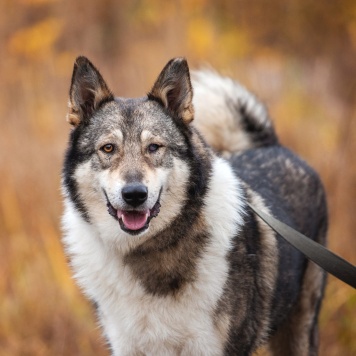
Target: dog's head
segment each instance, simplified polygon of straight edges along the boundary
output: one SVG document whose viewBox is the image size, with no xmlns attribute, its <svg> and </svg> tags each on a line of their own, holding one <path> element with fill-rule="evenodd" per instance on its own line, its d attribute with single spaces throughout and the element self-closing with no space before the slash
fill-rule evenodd
<svg viewBox="0 0 356 356">
<path fill-rule="evenodd" d="M 127 99 L 115 98 L 97 69 L 84 57 L 80 57 L 75 61 L 70 91 L 68 121 L 73 127 L 69 148 L 67 152 L 63 176 L 65 193 L 78 213 L 89 222 L 100 226 L 100 231 L 106 231 L 112 238 L 147 235 L 148 231 L 157 232 L 169 223 L 179 212 L 185 200 L 190 168 L 186 159 L 189 149 L 190 123 L 193 119 L 192 90 L 187 62 L 182 58 L 172 59 L 164 68 L 147 96 L 139 99 Z"/>
</svg>

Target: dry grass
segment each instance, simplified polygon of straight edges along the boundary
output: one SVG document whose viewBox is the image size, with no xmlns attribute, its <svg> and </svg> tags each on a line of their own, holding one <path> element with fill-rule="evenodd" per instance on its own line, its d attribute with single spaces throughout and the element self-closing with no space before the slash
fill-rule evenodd
<svg viewBox="0 0 356 356">
<path fill-rule="evenodd" d="M 60 216 L 61 212 L 60 179 L 61 165 L 69 128 L 65 121 L 67 94 L 73 62 L 76 55 L 86 54 L 96 63 L 116 94 L 128 96 L 141 95 L 149 89 L 155 76 L 170 57 L 184 54 L 193 66 L 207 62 L 241 80 L 267 102 L 283 142 L 301 155 L 319 171 L 326 187 L 330 209 L 330 248 L 354 263 L 356 259 L 355 232 L 356 171 L 354 156 L 356 149 L 356 126 L 355 85 L 349 85 L 353 72 L 339 70 L 330 52 L 320 53 L 315 49 L 303 57 L 291 56 L 287 50 L 258 38 L 255 32 L 238 17 L 234 23 L 230 15 L 231 6 L 228 1 L 222 1 L 221 9 L 212 8 L 210 1 L 173 2 L 153 1 L 151 5 L 144 1 L 137 2 L 105 0 L 99 8 L 94 1 L 80 1 L 21 0 L 2 2 L 0 6 L 0 79 L 1 96 L 0 103 L 0 245 L 0 355 L 108 355 L 96 325 L 91 306 L 85 301 L 71 279 L 60 241 Z M 356 355 L 355 291 L 330 277 L 321 317 L 321 356 Z M 308 34 L 295 28 L 296 38 L 304 45 L 309 43 Z M 343 39 L 336 37 L 331 44 L 339 51 Z M 341 18 L 350 30 L 350 41 L 356 38 L 354 28 Z M 275 26 L 283 30 L 283 25 L 293 34 L 287 22 Z M 349 92 L 340 90 L 340 83 L 348 84 Z M 344 60 L 355 52 L 344 52 Z"/>
</svg>

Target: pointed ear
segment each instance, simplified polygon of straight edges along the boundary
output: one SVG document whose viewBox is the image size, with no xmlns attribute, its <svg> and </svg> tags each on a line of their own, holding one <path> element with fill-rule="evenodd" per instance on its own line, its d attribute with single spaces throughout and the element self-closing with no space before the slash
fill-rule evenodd
<svg viewBox="0 0 356 356">
<path fill-rule="evenodd" d="M 87 122 L 93 114 L 103 103 L 114 99 L 113 95 L 107 86 L 100 73 L 86 57 L 81 56 L 77 58 L 74 65 L 68 103 L 69 109 L 67 116 L 67 121 L 72 125 L 76 127 L 83 122 Z"/>
<path fill-rule="evenodd" d="M 186 59 L 182 58 L 175 58 L 168 62 L 160 74 L 148 96 L 148 97 L 161 103 L 169 112 L 173 117 L 182 120 L 185 124 L 189 124 L 194 119 L 194 110 L 192 102 L 193 94 L 188 65 Z"/>
</svg>

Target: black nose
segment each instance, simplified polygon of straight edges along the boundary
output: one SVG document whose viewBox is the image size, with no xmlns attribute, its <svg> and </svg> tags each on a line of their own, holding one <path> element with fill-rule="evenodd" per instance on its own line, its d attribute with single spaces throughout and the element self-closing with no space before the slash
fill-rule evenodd
<svg viewBox="0 0 356 356">
<path fill-rule="evenodd" d="M 129 184 L 125 186 L 124 186 L 122 190 L 122 196 L 125 202 L 130 205 L 134 207 L 136 207 L 144 203 L 147 199 L 148 195 L 148 191 L 147 187 L 141 184 Z"/>
</svg>

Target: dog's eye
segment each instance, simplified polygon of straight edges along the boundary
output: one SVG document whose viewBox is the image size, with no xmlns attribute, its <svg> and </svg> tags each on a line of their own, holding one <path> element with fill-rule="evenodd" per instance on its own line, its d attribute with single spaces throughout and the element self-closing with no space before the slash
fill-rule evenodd
<svg viewBox="0 0 356 356">
<path fill-rule="evenodd" d="M 102 147 L 101 148 L 102 151 L 106 153 L 112 153 L 114 150 L 114 145 L 112 144 L 107 144 Z"/>
<path fill-rule="evenodd" d="M 153 153 L 157 151 L 161 146 L 157 144 L 150 144 L 148 147 L 148 151 L 149 153 Z"/>
</svg>

